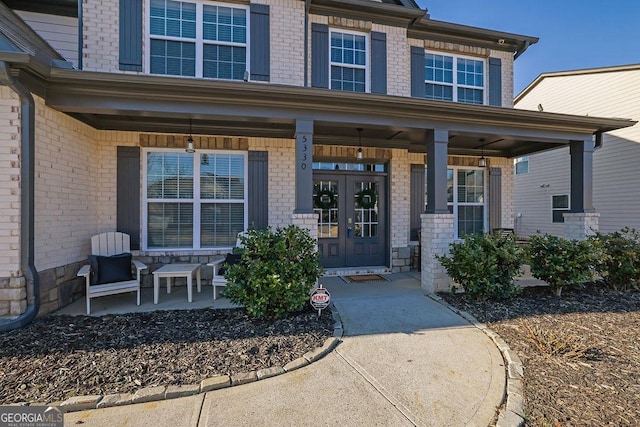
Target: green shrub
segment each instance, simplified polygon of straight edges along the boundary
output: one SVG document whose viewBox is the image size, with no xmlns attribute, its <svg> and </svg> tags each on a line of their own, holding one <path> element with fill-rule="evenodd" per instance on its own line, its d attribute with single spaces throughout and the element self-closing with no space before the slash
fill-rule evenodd
<svg viewBox="0 0 640 427">
<path fill-rule="evenodd" d="M 296 226 L 289 226 L 285 228 L 256 230 L 249 231 L 246 237 L 242 238 L 243 248 L 237 249 L 242 255 L 240 263 L 230 266 L 226 272 L 227 286 L 222 293 L 234 303 L 243 305 L 250 314 L 258 318 L 279 318 L 300 310 L 309 300 L 310 290 L 322 273 L 316 248 L 316 242 L 307 231 Z"/>
<path fill-rule="evenodd" d="M 523 251 L 512 236 L 490 235 L 476 235 L 467 235 L 462 242 L 455 242 L 450 245 L 450 254 L 445 256 L 437 256 L 438 260 L 445 268 L 450 277 L 462 286 L 469 296 L 480 299 L 504 299 L 509 298 L 520 292 L 520 288 L 514 283 L 515 277 L 519 274 L 523 259 Z"/>
<path fill-rule="evenodd" d="M 593 280 L 593 273 L 601 255 L 599 248 L 592 239 L 586 240 L 570 240 L 546 234 L 542 236 L 532 236 L 529 240 L 528 250 L 530 259 L 531 272 L 533 276 L 549 284 L 553 293 L 557 296 L 561 296 L 562 288 L 567 285 L 578 284 Z"/>
<path fill-rule="evenodd" d="M 600 275 L 607 286 L 616 290 L 628 290 L 640 288 L 640 234 L 634 229 L 626 227 L 621 230 L 607 234 L 598 233 L 591 238 L 600 244 L 604 253 L 599 264 L 596 266 L 596 270 Z"/>
</svg>

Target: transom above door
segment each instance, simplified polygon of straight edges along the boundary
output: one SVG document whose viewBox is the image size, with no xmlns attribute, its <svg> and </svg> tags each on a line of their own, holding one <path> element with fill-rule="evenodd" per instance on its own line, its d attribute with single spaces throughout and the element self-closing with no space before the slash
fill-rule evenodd
<svg viewBox="0 0 640 427">
<path fill-rule="evenodd" d="M 365 170 L 361 171 L 338 169 L 330 173 L 319 171 L 314 172 L 314 190 L 313 194 L 314 210 L 318 215 L 318 244 L 322 265 L 327 268 L 367 266 L 384 266 L 388 264 L 387 247 L 386 174 L 373 172 Z M 350 169 L 347 164 L 344 169 Z"/>
</svg>

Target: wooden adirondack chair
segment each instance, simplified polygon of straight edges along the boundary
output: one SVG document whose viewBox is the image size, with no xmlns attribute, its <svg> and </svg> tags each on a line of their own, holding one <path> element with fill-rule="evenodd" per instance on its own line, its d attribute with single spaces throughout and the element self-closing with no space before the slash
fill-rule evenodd
<svg viewBox="0 0 640 427">
<path fill-rule="evenodd" d="M 90 265 L 84 265 L 80 270 L 77 275 L 85 278 L 86 286 L 86 304 L 87 314 L 90 315 L 90 302 L 91 298 L 136 291 L 137 295 L 137 305 L 140 305 L 140 272 L 148 267 L 142 263 L 131 259 L 130 248 L 130 236 L 124 233 L 116 232 L 107 232 L 92 237 L 91 241 L 92 249 L 92 254 L 89 258 Z M 132 266 L 136 271 L 135 277 L 132 273 Z"/>
<path fill-rule="evenodd" d="M 212 280 L 213 294 L 213 299 L 216 300 L 217 298 L 217 287 L 226 287 L 227 281 L 224 276 L 224 272 L 221 273 L 221 268 L 226 261 L 229 264 L 233 262 L 229 257 L 233 258 L 233 254 L 231 253 L 225 257 L 221 257 L 210 262 L 206 265 L 213 267 L 213 276 Z M 236 247 L 242 247 L 242 242 L 241 237 L 246 236 L 246 232 L 239 232 L 237 238 Z"/>
</svg>

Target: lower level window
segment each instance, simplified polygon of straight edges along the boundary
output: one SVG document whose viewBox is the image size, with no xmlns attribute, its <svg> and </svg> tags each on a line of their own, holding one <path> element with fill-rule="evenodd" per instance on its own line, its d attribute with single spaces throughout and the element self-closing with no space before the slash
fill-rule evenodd
<svg viewBox="0 0 640 427">
<path fill-rule="evenodd" d="M 483 169 L 456 169 L 447 169 L 447 194 L 449 211 L 454 214 L 454 230 L 455 238 L 461 238 L 469 234 L 481 234 L 485 232 L 486 207 L 485 198 L 485 178 Z M 425 170 L 425 200 L 427 200 L 426 190 L 427 186 L 426 168 Z"/>
<path fill-rule="evenodd" d="M 144 193 L 146 244 L 146 249 L 196 249 L 234 246 L 238 233 L 246 229 L 246 158 L 244 154 L 212 152 L 187 153 L 167 150 L 167 151 L 147 151 L 145 159 L 145 193 Z"/>
<path fill-rule="evenodd" d="M 563 214 L 569 211 L 569 195 L 553 195 L 552 198 L 552 223 L 564 223 L 564 218 Z"/>
</svg>

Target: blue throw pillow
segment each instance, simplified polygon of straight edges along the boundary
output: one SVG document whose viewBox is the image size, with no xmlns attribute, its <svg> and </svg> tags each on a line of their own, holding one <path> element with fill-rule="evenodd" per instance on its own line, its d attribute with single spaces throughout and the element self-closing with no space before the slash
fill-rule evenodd
<svg viewBox="0 0 640 427">
<path fill-rule="evenodd" d="M 110 256 L 106 256 L 92 255 L 88 257 L 92 272 L 91 283 L 93 285 L 111 283 L 132 280 L 133 276 L 131 269 L 131 263 L 132 257 L 131 253 L 124 253 Z"/>
<path fill-rule="evenodd" d="M 237 264 L 241 262 L 242 254 L 227 253 L 225 260 L 220 268 L 218 272 L 219 275 L 224 276 L 228 267 L 229 266 Z"/>
</svg>

